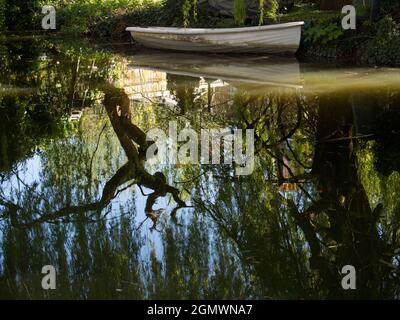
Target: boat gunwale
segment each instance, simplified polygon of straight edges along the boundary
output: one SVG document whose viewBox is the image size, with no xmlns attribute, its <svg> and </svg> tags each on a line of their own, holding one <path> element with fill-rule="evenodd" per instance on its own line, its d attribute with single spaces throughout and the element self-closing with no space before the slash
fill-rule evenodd
<svg viewBox="0 0 400 320">
<path fill-rule="evenodd" d="M 238 28 L 209 28 L 211 29 L 203 28 L 187 28 L 155 27 L 127 27 L 125 30 L 129 32 L 145 33 L 152 34 L 158 34 L 191 35 L 223 34 L 238 33 L 254 32 L 284 29 L 298 27 L 305 25 L 303 20 L 298 22 L 292 22 L 280 24 L 267 25 L 263 26 L 248 27 Z"/>
</svg>

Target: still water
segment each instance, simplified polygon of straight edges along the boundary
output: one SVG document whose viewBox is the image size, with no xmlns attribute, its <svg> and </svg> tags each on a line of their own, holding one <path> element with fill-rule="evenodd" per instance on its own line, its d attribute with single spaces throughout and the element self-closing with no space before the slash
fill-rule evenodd
<svg viewBox="0 0 400 320">
<path fill-rule="evenodd" d="M 360 299 L 399 298 L 400 224 L 400 70 L 316 65 L 286 58 L 178 54 L 105 47 L 37 38 L 0 40 L 0 298 L 131 299 Z M 235 164 L 150 164 L 145 157 L 149 144 L 144 134 L 155 127 L 167 132 L 171 121 L 176 121 L 178 128 L 209 129 L 254 129 L 255 165 L 251 175 L 235 176 Z M 54 265 L 57 271 L 57 290 L 44 291 L 41 286 L 43 265 Z M 357 290 L 343 290 L 341 272 L 344 265 L 353 265 L 357 272 Z"/>
</svg>

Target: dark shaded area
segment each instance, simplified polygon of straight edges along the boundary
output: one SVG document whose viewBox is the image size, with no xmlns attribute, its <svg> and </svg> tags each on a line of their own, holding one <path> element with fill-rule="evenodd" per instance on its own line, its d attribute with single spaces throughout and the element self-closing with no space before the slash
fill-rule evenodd
<svg viewBox="0 0 400 320">
<path fill-rule="evenodd" d="M 399 128 L 400 118 L 400 98 L 397 93 L 393 98 L 388 107 L 385 108 L 377 114 L 375 122 L 374 131 L 376 138 L 376 145 L 375 147 L 377 160 L 376 161 L 376 166 L 378 171 L 387 176 L 395 171 L 400 172 L 400 132 Z"/>
<path fill-rule="evenodd" d="M 39 29 L 40 25 L 36 26 L 37 21 L 36 17 L 38 16 L 41 11 L 39 5 L 39 0 L 4 0 L 0 3 L 0 12 L 4 10 L 4 19 L 5 27 L 10 31 L 18 31 L 35 30 Z"/>
</svg>

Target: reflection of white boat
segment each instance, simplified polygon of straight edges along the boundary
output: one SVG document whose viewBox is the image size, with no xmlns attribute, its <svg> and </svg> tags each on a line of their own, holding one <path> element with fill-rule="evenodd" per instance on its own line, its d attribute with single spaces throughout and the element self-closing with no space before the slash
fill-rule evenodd
<svg viewBox="0 0 400 320">
<path fill-rule="evenodd" d="M 29 94 L 37 90 L 37 88 L 26 88 L 16 87 L 11 85 L 5 84 L 0 83 L 0 94 L 14 94 L 18 95 L 25 94 Z"/>
<path fill-rule="evenodd" d="M 68 120 L 71 121 L 79 121 L 83 114 L 84 113 L 80 110 L 73 110 L 71 113 L 71 114 Z"/>
<path fill-rule="evenodd" d="M 167 74 L 164 72 L 139 67 L 135 67 L 125 71 L 123 86 L 126 93 L 127 93 L 131 100 L 144 102 L 148 101 L 159 102 L 169 106 L 176 106 L 177 104 L 167 87 L 168 84 L 167 79 Z"/>
<path fill-rule="evenodd" d="M 152 52 L 147 54 L 140 54 L 136 55 L 131 58 L 132 64 L 134 68 L 143 68 L 166 72 L 168 74 L 174 74 L 199 78 L 218 79 L 233 83 L 255 84 L 291 88 L 301 88 L 302 84 L 300 74 L 300 66 L 296 59 L 292 58 L 262 57 L 246 57 L 218 55 L 207 55 L 180 53 L 170 53 Z"/>
<path fill-rule="evenodd" d="M 135 27 L 128 27 L 125 31 L 129 31 L 134 39 L 145 46 L 152 48 L 168 50 L 199 52 L 242 53 L 295 53 L 299 46 L 302 26 L 305 22 L 293 22 L 289 23 L 279 24 L 265 26 L 238 28 L 204 29 L 178 28 L 148 27 L 149 28 Z"/>
</svg>

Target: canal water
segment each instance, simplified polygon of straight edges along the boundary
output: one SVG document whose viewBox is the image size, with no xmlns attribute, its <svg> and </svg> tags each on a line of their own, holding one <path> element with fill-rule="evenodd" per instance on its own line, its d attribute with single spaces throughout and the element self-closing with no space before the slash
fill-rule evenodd
<svg viewBox="0 0 400 320">
<path fill-rule="evenodd" d="M 39 37 L 0 40 L 0 298 L 46 299 L 50 298 L 73 299 L 388 299 L 399 298 L 400 221 L 400 69 L 324 65 L 299 62 L 294 58 L 206 55 L 171 53 L 52 40 Z M 175 142 L 182 157 L 188 154 L 184 148 L 187 139 L 176 142 L 170 135 L 172 125 L 179 132 L 191 129 L 199 139 L 189 153 L 202 154 L 192 163 L 177 160 L 153 161 L 147 155 L 154 141 L 146 141 L 146 135 L 156 129 L 166 133 L 169 151 Z M 201 132 L 216 132 L 224 142 L 218 163 L 203 160 L 214 151 L 200 148 Z M 241 128 L 243 152 L 252 151 L 244 161 L 223 161 L 233 143 L 223 139 Z M 50 264 L 56 268 L 56 290 L 42 290 L 42 267 Z M 343 266 L 355 267 L 356 290 L 343 290 Z M 253 162 L 246 174 L 237 174 L 243 166 Z"/>
</svg>

